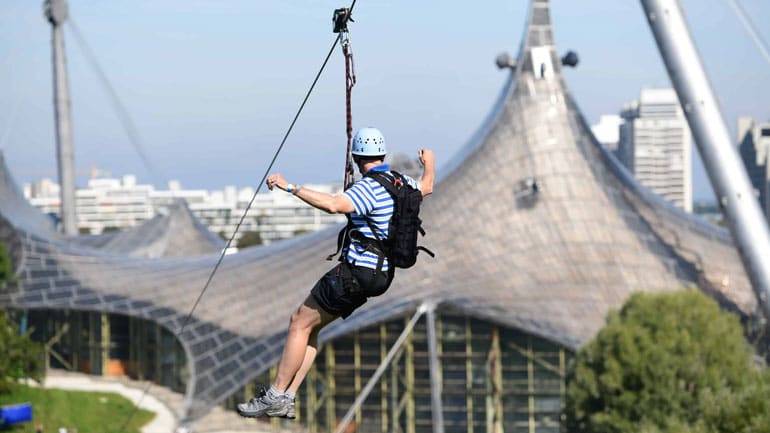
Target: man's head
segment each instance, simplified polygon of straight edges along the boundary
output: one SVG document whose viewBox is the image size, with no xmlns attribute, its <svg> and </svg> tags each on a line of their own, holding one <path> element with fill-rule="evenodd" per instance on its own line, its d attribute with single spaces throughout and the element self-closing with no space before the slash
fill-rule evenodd
<svg viewBox="0 0 770 433">
<path fill-rule="evenodd" d="M 384 160 L 386 152 L 385 140 L 383 135 L 378 129 L 371 127 L 366 127 L 358 130 L 354 136 L 352 142 L 352 146 L 351 153 L 355 163 L 360 166 L 369 162 L 380 161 Z"/>
</svg>

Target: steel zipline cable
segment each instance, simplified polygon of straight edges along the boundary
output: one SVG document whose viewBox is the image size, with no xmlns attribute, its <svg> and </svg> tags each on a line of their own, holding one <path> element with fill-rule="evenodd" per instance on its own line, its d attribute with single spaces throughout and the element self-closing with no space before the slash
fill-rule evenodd
<svg viewBox="0 0 770 433">
<path fill-rule="evenodd" d="M 295 115 L 274 154 L 247 206 L 240 218 L 234 230 L 220 254 L 203 287 L 186 317 L 180 328 L 175 334 L 178 340 L 191 320 L 193 314 L 210 285 L 235 237 L 266 180 L 285 144 L 318 81 L 341 38 L 339 33 L 334 41 L 321 66 L 303 99 Z M 140 397 L 136 402 L 132 411 L 117 432 L 124 432 L 126 427 L 139 409 L 140 404 L 146 395 L 152 383 L 150 382 L 144 388 Z M 351 14 L 357 0 L 353 0 L 349 9 Z"/>
</svg>

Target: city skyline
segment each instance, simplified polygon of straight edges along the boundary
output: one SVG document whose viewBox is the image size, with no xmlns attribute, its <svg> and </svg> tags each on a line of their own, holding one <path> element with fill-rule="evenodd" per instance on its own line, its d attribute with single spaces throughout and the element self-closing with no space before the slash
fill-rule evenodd
<svg viewBox="0 0 770 433">
<path fill-rule="evenodd" d="M 149 157 L 164 179 L 152 183 L 161 185 L 173 177 L 194 188 L 219 188 L 228 184 L 256 186 L 333 38 L 329 17 L 337 2 L 302 4 L 295 2 L 256 5 L 239 2 L 111 2 L 108 6 L 89 0 L 68 0 L 72 16 L 137 125 Z M 429 5 L 413 5 L 405 17 L 397 4 L 383 1 L 357 4 L 351 29 L 359 83 L 353 92 L 353 120 L 356 127 L 374 123 L 383 128 L 392 150 L 413 153 L 423 145 L 437 150 L 439 171 L 477 130 L 508 74 L 494 67 L 494 56 L 503 51 L 514 52 L 520 40 L 526 4 L 499 0 L 480 10 L 469 9 L 459 2 L 446 2 L 440 11 Z M 643 87 L 666 87 L 670 84 L 639 4 L 602 1 L 584 5 L 555 3 L 556 40 L 562 50 L 575 49 L 582 59 L 577 68 L 564 74 L 590 124 L 602 114 L 615 113 Z M 0 7 L 0 96 L 6 103 L 0 110 L 0 144 L 19 182 L 27 182 L 47 170 L 55 178 L 49 29 L 36 2 L 6 1 Z M 720 1 L 681 1 L 731 131 L 738 116 L 747 115 L 762 120 L 770 119 L 770 69 L 729 7 Z M 341 179 L 344 148 L 344 112 L 342 58 L 336 51 L 274 169 L 299 182 L 328 183 Z M 77 168 L 96 166 L 119 174 L 134 173 L 146 180 L 151 177 L 130 145 L 93 71 L 89 68 L 70 26 L 64 26 L 70 75 Z M 770 18 L 770 5 L 756 0 L 743 0 L 742 4 L 756 24 Z M 694 163 L 694 199 L 711 198 L 711 192 L 701 165 Z"/>
<path fill-rule="evenodd" d="M 76 224 L 80 234 L 97 235 L 112 231 L 132 229 L 159 217 L 166 216 L 180 206 L 187 208 L 210 232 L 225 240 L 233 237 L 235 247 L 247 232 L 260 233 L 260 243 L 266 244 L 345 222 L 344 216 L 324 213 L 307 205 L 295 197 L 280 190 L 264 190 L 251 202 L 255 190 L 251 187 L 225 186 L 222 190 L 186 189 L 178 180 L 170 180 L 167 189 L 140 182 L 135 176 L 128 174 L 120 178 L 94 177 L 88 180 L 87 186 L 78 188 L 75 196 Z M 34 207 L 51 218 L 52 223 L 58 223 L 61 213 L 60 186 L 51 179 L 46 178 L 22 185 L 24 197 Z M 327 193 L 340 193 L 342 184 L 310 184 L 311 189 Z M 185 204 L 181 205 L 180 200 L 184 200 Z M 237 226 L 241 229 L 235 232 Z"/>
</svg>

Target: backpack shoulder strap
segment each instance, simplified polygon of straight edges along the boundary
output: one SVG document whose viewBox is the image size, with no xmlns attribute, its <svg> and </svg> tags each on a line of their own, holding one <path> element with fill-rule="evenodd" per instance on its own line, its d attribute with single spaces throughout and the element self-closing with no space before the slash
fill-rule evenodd
<svg viewBox="0 0 770 433">
<path fill-rule="evenodd" d="M 343 247 L 349 240 L 349 233 L 353 226 L 352 220 L 349 214 L 347 214 L 347 224 L 342 228 L 338 234 L 337 245 L 337 250 L 333 253 L 327 256 L 326 260 L 331 261 L 336 256 L 340 253 Z M 341 254 L 338 260 L 343 261 L 343 257 Z"/>
<path fill-rule="evenodd" d="M 371 171 L 371 170 L 365 174 L 365 177 L 371 178 L 377 182 L 382 186 L 394 197 L 397 195 L 397 189 L 394 184 L 395 176 L 401 177 L 401 175 L 396 172 L 392 171 L 393 175 L 390 175 L 387 173 L 379 171 Z"/>
</svg>

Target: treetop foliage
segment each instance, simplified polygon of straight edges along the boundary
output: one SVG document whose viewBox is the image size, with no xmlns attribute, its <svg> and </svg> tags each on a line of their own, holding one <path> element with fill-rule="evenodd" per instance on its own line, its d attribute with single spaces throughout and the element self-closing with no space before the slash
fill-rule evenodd
<svg viewBox="0 0 770 433">
<path fill-rule="evenodd" d="M 607 324 L 592 341 L 579 350 L 570 373 L 567 395 L 567 424 L 570 432 L 616 433 L 639 432 L 770 432 L 770 384 L 767 371 L 754 363 L 753 350 L 744 338 L 738 318 L 729 313 L 721 312 L 716 302 L 694 289 L 669 293 L 633 295 L 621 309 L 610 313 Z"/>
<path fill-rule="evenodd" d="M 0 393 L 7 392 L 13 388 L 17 380 L 23 378 L 31 378 L 39 381 L 43 376 L 42 365 L 43 349 L 41 345 L 32 341 L 28 335 L 20 335 L 17 324 L 10 318 L 8 312 L 0 307 Z M 12 265 L 3 245 L 0 242 L 0 285 L 4 284 L 14 278 Z"/>
<path fill-rule="evenodd" d="M 0 393 L 8 392 L 12 390 L 18 379 L 29 378 L 40 382 L 43 375 L 43 349 L 40 344 L 32 341 L 27 334 L 20 335 L 18 326 L 9 316 L 8 312 L 4 309 L 0 309 L 0 355 Z"/>
<path fill-rule="evenodd" d="M 4 246 L 0 241 L 0 284 L 13 279 L 13 267 L 12 262 L 6 251 Z"/>
</svg>

